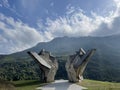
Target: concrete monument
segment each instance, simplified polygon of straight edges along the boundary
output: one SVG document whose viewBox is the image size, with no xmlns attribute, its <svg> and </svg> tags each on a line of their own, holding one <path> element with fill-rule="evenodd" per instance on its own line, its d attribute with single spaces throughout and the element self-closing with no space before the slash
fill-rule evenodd
<svg viewBox="0 0 120 90">
<path fill-rule="evenodd" d="M 43 48 L 39 54 L 38 54 L 35 52 L 28 52 L 28 53 L 33 59 L 39 63 L 39 66 L 42 72 L 42 78 L 44 82 L 50 82 L 54 81 L 55 76 L 58 68 L 58 64 L 55 57 L 50 54 L 51 53 L 47 51 L 46 52 Z"/>
<path fill-rule="evenodd" d="M 70 82 L 78 82 L 83 79 L 83 76 L 82 76 L 87 64 L 90 59 L 91 56 L 95 53 L 96 49 L 92 49 L 86 52 L 81 48 L 78 52 L 75 53 L 77 54 L 71 55 L 70 55 L 68 60 L 66 64 L 66 69 L 68 76 Z"/>
</svg>

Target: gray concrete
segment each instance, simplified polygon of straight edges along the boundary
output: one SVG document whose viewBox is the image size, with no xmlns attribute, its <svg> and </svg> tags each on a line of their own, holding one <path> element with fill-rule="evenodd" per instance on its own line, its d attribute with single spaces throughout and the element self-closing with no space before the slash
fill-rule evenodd
<svg viewBox="0 0 120 90">
<path fill-rule="evenodd" d="M 69 56 L 69 60 L 68 58 L 65 68 L 66 66 L 67 75 L 68 73 L 68 78 L 70 82 L 78 82 L 82 80 L 83 80 L 83 73 L 88 63 L 88 62 L 94 53 L 95 53 L 96 49 L 92 49 L 86 52 L 81 48 L 80 50 L 75 53 L 77 54 L 71 55 Z M 55 77 L 55 75 L 58 69 L 58 63 L 55 57 L 50 54 L 51 53 L 47 51 L 46 52 L 43 48 L 40 53 L 37 54 L 36 52 L 28 52 L 28 53 L 39 65 L 42 72 L 42 80 L 45 82 L 53 82 Z"/>
<path fill-rule="evenodd" d="M 53 56 L 52 56 L 50 52 L 46 51 L 45 51 L 43 48 L 39 54 L 38 54 L 35 52 L 28 52 L 29 55 L 38 63 L 40 68 L 42 72 L 42 76 L 41 74 L 42 78 L 42 80 L 45 82 L 50 82 L 54 81 L 55 76 L 58 68 L 58 64 L 56 58 Z"/>
<path fill-rule="evenodd" d="M 51 83 L 49 83 L 49 84 L 42 87 L 39 87 L 35 89 L 37 90 L 79 90 L 88 89 L 86 88 L 81 86 L 74 83 L 67 82 L 69 81 L 67 80 L 56 80 L 55 82 Z"/>
<path fill-rule="evenodd" d="M 66 64 L 66 68 L 68 76 L 70 82 L 78 82 L 82 80 L 83 80 L 83 73 L 85 69 L 87 64 L 88 64 L 88 62 L 93 54 L 94 54 L 96 50 L 94 49 L 92 49 L 86 52 L 81 48 L 80 50 L 75 53 L 77 54 L 71 55 L 70 55 L 68 60 Z"/>
</svg>

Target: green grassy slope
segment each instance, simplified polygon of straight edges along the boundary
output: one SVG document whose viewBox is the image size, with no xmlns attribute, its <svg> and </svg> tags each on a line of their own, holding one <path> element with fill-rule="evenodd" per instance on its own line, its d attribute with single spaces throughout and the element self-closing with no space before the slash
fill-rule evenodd
<svg viewBox="0 0 120 90">
<path fill-rule="evenodd" d="M 86 79 L 81 82 L 79 83 L 76 83 L 84 87 L 89 88 L 86 90 L 120 90 L 120 83 L 108 82 L 97 81 L 93 80 L 88 80 Z M 26 80 L 24 81 L 15 81 L 13 82 L 16 88 L 16 90 L 35 90 L 35 88 L 45 85 L 47 84 L 41 83 L 39 82 L 41 81 L 31 80 Z"/>
<path fill-rule="evenodd" d="M 109 82 L 105 82 L 92 80 L 83 80 L 82 82 L 78 83 L 80 85 L 89 89 L 86 90 L 120 90 L 120 83 Z"/>
<path fill-rule="evenodd" d="M 0 80 L 0 90 L 15 90 L 15 88 L 13 84 L 14 83 L 8 82 L 10 81 Z"/>
<path fill-rule="evenodd" d="M 39 82 L 41 81 L 33 80 L 24 80 L 20 81 L 15 81 L 13 82 L 16 88 L 16 90 L 35 90 L 35 88 L 45 85 L 46 84 Z"/>
</svg>

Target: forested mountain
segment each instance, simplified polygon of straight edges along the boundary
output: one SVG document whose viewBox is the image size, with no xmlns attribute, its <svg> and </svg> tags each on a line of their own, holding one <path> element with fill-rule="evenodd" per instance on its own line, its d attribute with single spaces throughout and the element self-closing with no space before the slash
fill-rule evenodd
<svg viewBox="0 0 120 90">
<path fill-rule="evenodd" d="M 95 54 L 91 59 L 91 60 L 88 65 L 84 74 L 85 79 L 86 78 L 99 80 L 110 81 L 120 81 L 120 76 L 119 78 L 120 72 L 120 35 L 113 35 L 115 36 L 97 37 L 62 37 L 56 38 L 49 42 L 42 42 L 38 44 L 34 47 L 20 52 L 8 55 L 1 55 L 0 58 L 0 74 L 1 78 L 11 80 L 28 79 L 39 79 L 41 73 L 37 64 L 27 55 L 27 51 L 34 51 L 38 52 L 43 48 L 50 52 L 58 58 L 59 66 L 60 68 L 57 73 L 56 78 L 63 78 L 63 76 L 66 80 L 67 76 L 65 70 L 64 65 L 67 59 L 68 55 L 73 54 L 78 50 L 81 48 L 85 49 L 86 51 L 93 48 L 97 49 L 96 53 Z M 9 75 L 10 73 L 11 77 L 6 75 Z M 64 73 L 64 74 L 61 73 L 65 72 Z M 21 77 L 22 75 L 22 79 Z M 29 75 L 29 78 L 28 77 Z"/>
</svg>

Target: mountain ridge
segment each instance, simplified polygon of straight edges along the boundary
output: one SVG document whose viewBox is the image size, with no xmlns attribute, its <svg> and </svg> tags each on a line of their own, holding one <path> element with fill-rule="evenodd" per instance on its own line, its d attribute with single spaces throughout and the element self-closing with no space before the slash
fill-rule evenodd
<svg viewBox="0 0 120 90">
<path fill-rule="evenodd" d="M 1 57 L 0 58 L 1 61 L 5 63 L 6 61 L 9 62 L 9 61 L 16 62 L 22 62 L 26 61 L 28 62 L 33 61 L 29 56 L 27 53 L 27 51 L 31 51 L 40 52 L 40 50 L 44 48 L 46 50 L 51 52 L 54 56 L 59 57 L 63 57 L 62 59 L 59 59 L 63 61 L 62 65 L 60 60 L 59 66 L 63 68 L 57 72 L 60 72 L 56 75 L 59 76 L 63 71 L 66 72 L 63 70 L 64 68 L 64 66 L 67 59 L 64 59 L 64 55 L 65 56 L 68 56 L 75 53 L 75 52 L 81 48 L 85 49 L 85 51 L 86 51 L 93 48 L 97 49 L 96 53 L 95 54 L 91 59 L 85 71 L 84 76 L 86 78 L 99 80 L 110 81 L 120 81 L 120 76 L 119 78 L 120 72 L 120 45 L 119 38 L 120 40 L 120 35 L 113 35 L 115 36 L 99 37 L 63 37 L 56 38 L 49 42 L 44 42 L 40 43 L 33 47 L 28 49 L 21 52 L 16 53 Z"/>
</svg>

